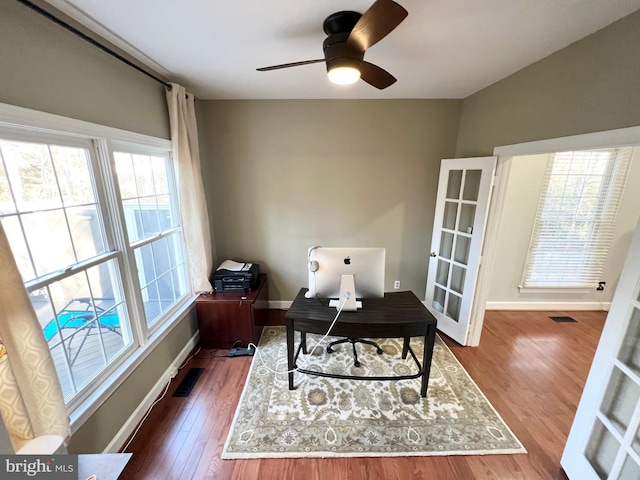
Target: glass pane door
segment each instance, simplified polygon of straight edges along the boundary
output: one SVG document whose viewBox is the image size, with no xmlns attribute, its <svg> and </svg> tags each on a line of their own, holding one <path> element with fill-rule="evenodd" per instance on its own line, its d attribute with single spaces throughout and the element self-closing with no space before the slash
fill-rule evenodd
<svg viewBox="0 0 640 480">
<path fill-rule="evenodd" d="M 446 315 L 454 321 L 458 323 L 460 314 L 461 297 L 464 292 L 464 283 L 469 257 L 470 240 L 473 228 L 482 170 L 451 170 L 448 175 L 446 199 L 442 224 L 441 242 L 437 264 L 436 283 L 434 287 L 434 298 L 431 306 L 436 310 Z"/>
<path fill-rule="evenodd" d="M 488 201 L 495 164 L 495 156 L 485 158 L 442 160 L 432 242 L 431 258 L 427 283 L 426 301 L 429 308 L 438 320 L 438 328 L 461 344 L 465 343 L 472 296 L 474 292 L 479 255 L 488 206 Z"/>
<path fill-rule="evenodd" d="M 640 226 L 634 236 L 593 363 L 562 459 L 562 464 L 571 479 L 640 479 Z"/>
</svg>

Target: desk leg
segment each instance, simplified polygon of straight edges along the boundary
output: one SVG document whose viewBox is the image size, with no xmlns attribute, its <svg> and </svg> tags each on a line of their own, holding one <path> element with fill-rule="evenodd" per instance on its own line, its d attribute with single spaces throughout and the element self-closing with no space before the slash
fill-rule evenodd
<svg viewBox="0 0 640 480">
<path fill-rule="evenodd" d="M 421 396 L 426 397 L 427 390 L 430 371 L 435 340 L 436 329 L 436 325 L 429 325 L 424 340 L 423 363 L 422 361 L 423 371 L 421 389 Z"/>
<path fill-rule="evenodd" d="M 287 319 L 286 326 L 287 345 L 288 373 L 289 390 L 294 390 L 294 351 L 295 347 L 294 342 L 294 328 L 292 319 Z"/>
<path fill-rule="evenodd" d="M 401 357 L 402 359 L 406 359 L 410 344 L 410 338 L 412 337 L 404 337 L 404 340 L 402 353 Z"/>
</svg>

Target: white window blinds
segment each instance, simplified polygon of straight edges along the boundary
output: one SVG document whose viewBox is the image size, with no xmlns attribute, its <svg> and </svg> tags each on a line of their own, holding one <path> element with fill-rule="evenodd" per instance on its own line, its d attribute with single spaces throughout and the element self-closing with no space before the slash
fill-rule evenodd
<svg viewBox="0 0 640 480">
<path fill-rule="evenodd" d="M 607 256 L 615 226 L 617 213 L 628 175 L 632 148 L 587 151 L 562 152 L 549 155 L 522 283 L 522 287 L 567 288 L 595 288 L 601 279 L 602 270 Z"/>
</svg>

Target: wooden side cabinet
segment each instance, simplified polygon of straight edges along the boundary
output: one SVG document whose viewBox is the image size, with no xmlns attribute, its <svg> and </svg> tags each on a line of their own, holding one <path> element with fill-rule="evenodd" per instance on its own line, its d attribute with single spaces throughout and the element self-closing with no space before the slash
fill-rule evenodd
<svg viewBox="0 0 640 480">
<path fill-rule="evenodd" d="M 246 348 L 249 342 L 258 343 L 262 328 L 266 323 L 268 312 L 268 287 L 266 274 L 260 274 L 257 289 L 246 292 L 233 292 L 201 294 L 196 298 L 196 310 L 200 334 L 200 347 L 205 348 L 231 348 L 239 339 Z"/>
</svg>

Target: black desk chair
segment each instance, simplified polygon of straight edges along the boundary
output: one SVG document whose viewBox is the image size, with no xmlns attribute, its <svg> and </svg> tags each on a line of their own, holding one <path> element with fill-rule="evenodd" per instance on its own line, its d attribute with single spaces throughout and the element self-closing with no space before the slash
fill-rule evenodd
<svg viewBox="0 0 640 480">
<path fill-rule="evenodd" d="M 379 356 L 383 351 L 378 344 L 372 341 L 358 338 L 346 338 L 329 343 L 326 348 L 327 353 L 335 352 L 332 347 L 339 344 L 348 343 L 352 344 L 354 359 L 354 367 L 360 367 L 360 363 L 358 359 L 356 347 L 355 343 L 361 343 L 371 345 L 376 347 L 376 351 Z"/>
</svg>

